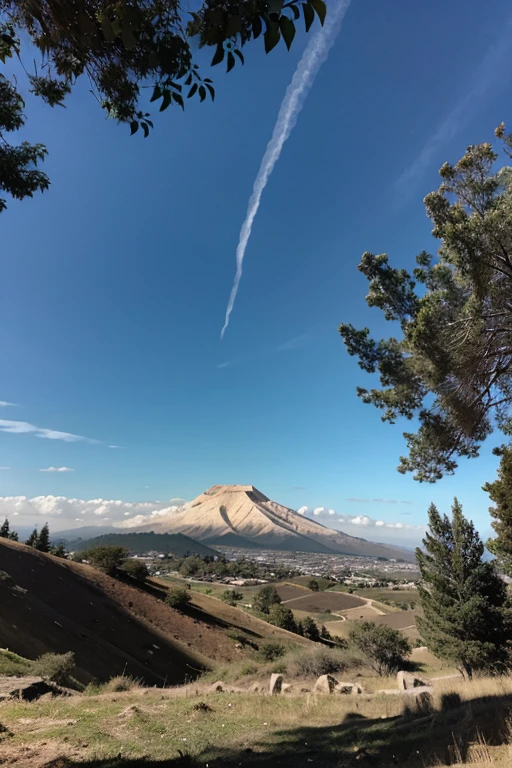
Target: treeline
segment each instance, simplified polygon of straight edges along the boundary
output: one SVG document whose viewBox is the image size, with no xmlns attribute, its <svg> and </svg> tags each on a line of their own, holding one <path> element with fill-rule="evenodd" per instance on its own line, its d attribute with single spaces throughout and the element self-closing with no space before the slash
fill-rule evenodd
<svg viewBox="0 0 512 768">
<path fill-rule="evenodd" d="M 121 546 L 135 554 L 144 554 L 148 552 L 157 552 L 163 554 L 171 554 L 183 557 L 191 556 L 196 554 L 213 556 L 217 553 L 211 548 L 183 534 L 158 533 L 150 532 L 111 533 L 102 535 L 91 539 L 76 543 L 75 549 L 80 550 L 90 549 L 99 546 Z"/>
<path fill-rule="evenodd" d="M 235 578 L 244 578 L 265 579 L 272 578 L 278 580 L 298 575 L 298 571 L 284 568 L 280 566 L 270 566 L 266 564 L 260 564 L 244 558 L 234 561 L 230 561 L 220 557 L 216 558 L 208 555 L 202 556 L 195 556 L 175 559 L 173 566 L 183 577 L 191 577 L 202 578 L 210 576 L 218 579 L 230 577 Z"/>
<path fill-rule="evenodd" d="M 26 545 L 45 553 L 49 553 L 59 557 L 66 557 L 66 551 L 62 543 L 52 545 L 50 538 L 50 533 L 48 523 L 45 523 L 39 532 L 36 526 L 25 543 Z M 19 541 L 18 533 L 10 528 L 9 520 L 6 518 L 0 529 L 0 538 L 8 539 L 15 541 Z"/>
<path fill-rule="evenodd" d="M 308 616 L 301 620 L 296 621 L 292 610 L 283 604 L 275 586 L 266 584 L 255 596 L 252 603 L 252 609 L 263 618 L 273 625 L 309 639 L 316 642 L 321 642 L 325 640 L 334 642 L 335 644 L 344 645 L 344 641 L 337 637 L 332 637 L 324 625 L 319 627 L 313 618 Z"/>
</svg>

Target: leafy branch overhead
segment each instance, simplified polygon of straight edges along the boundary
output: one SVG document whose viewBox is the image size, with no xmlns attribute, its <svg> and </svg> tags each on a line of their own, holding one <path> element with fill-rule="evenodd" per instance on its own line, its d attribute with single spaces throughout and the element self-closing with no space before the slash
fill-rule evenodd
<svg viewBox="0 0 512 768">
<path fill-rule="evenodd" d="M 509 435 L 512 429 L 512 170 L 504 167 L 496 173 L 493 169 L 497 155 L 488 143 L 469 147 L 457 165 L 444 164 L 440 171 L 442 186 L 424 199 L 427 213 L 433 224 L 433 235 L 442 242 L 436 259 L 424 251 L 416 257 L 417 266 L 412 276 L 404 269 L 392 268 L 386 255 L 364 254 L 358 268 L 369 281 L 368 306 L 380 308 L 386 319 L 399 326 L 399 338 L 372 339 L 368 328 L 358 330 L 348 324 L 342 324 L 339 330 L 349 354 L 359 357 L 359 365 L 365 372 L 379 375 L 381 388 L 357 388 L 359 398 L 383 411 L 382 420 L 393 423 L 400 417 L 419 420 L 417 431 L 404 433 L 410 453 L 400 459 L 399 472 L 414 472 L 415 480 L 432 482 L 455 471 L 458 457 L 476 457 L 483 440 L 496 428 Z M 506 135 L 501 125 L 495 134 L 504 141 L 507 154 L 512 153 L 512 137 Z"/>
<path fill-rule="evenodd" d="M 326 13 L 325 0 L 268 0 L 204 0 L 198 11 L 191 13 L 176 0 L 79 0 L 72 2 L 49 0 L 35 3 L 30 0 L 0 0 L 0 61 L 5 64 L 9 58 L 18 57 L 26 74 L 30 91 L 51 106 L 64 106 L 65 100 L 80 77 L 87 78 L 91 92 L 109 117 L 129 125 L 132 136 L 140 130 L 146 138 L 153 127 L 151 115 L 141 104 L 146 89 L 150 89 L 150 103 L 157 102 L 160 113 L 173 104 L 183 108 L 187 99 L 198 98 L 200 102 L 216 98 L 212 79 L 202 75 L 193 57 L 192 38 L 198 38 L 200 48 L 209 47 L 214 49 L 211 65 L 225 62 L 228 73 L 238 61 L 244 63 L 242 48 L 249 42 L 263 36 L 265 52 L 270 52 L 282 39 L 289 50 L 295 36 L 297 23 L 301 18 L 308 32 L 316 16 L 323 25 Z M 0 127 L 0 188 L 19 200 L 49 186 L 48 176 L 33 167 L 45 158 L 46 150 L 41 144 L 12 146 L 4 136 L 24 125 L 24 103 L 14 83 L 2 76 Z M 32 72 L 25 68 L 20 40 L 27 37 L 39 51 L 42 59 Z M 6 206 L 5 200 L 0 199 L 0 211 Z"/>
</svg>

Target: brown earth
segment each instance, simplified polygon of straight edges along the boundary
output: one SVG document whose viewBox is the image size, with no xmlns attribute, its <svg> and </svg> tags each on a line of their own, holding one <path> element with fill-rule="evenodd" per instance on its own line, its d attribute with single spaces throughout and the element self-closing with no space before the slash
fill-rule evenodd
<svg viewBox="0 0 512 768">
<path fill-rule="evenodd" d="M 337 592 L 311 592 L 310 594 L 287 601 L 286 606 L 292 608 L 317 613 L 325 612 L 328 609 L 334 612 L 361 606 L 366 605 L 366 601 L 353 595 Z"/>
<path fill-rule="evenodd" d="M 277 593 L 283 602 L 291 600 L 299 597 L 303 597 L 310 594 L 310 590 L 300 586 L 292 584 L 285 583 L 281 583 L 275 585 Z"/>
<path fill-rule="evenodd" d="M 167 588 L 153 582 L 142 588 L 111 578 L 91 567 L 41 553 L 22 544 L 0 539 L 0 571 L 6 572 L 10 578 L 0 579 L 0 646 L 32 660 L 45 652 L 62 653 L 74 651 L 77 665 L 75 676 L 84 684 L 94 679 L 103 680 L 125 673 L 153 685 L 182 683 L 218 662 L 235 661 L 250 653 L 240 648 L 228 633 L 242 631 L 256 643 L 269 638 L 298 642 L 304 640 L 244 613 L 213 598 L 193 592 L 191 604 L 183 614 L 169 607 L 162 601 Z"/>
</svg>

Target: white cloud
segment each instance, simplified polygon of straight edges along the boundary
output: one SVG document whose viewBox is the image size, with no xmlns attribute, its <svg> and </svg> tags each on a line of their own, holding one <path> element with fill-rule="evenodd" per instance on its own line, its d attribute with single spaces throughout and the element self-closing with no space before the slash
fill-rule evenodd
<svg viewBox="0 0 512 768">
<path fill-rule="evenodd" d="M 182 500 L 171 500 L 164 502 L 129 502 L 121 500 L 99 498 L 86 500 L 61 496 L 47 495 L 30 498 L 26 496 L 8 496 L 0 497 L 0 519 L 15 515 L 19 515 L 36 521 L 41 516 L 50 519 L 58 519 L 58 528 L 62 529 L 66 527 L 66 523 L 74 523 L 77 519 L 82 524 L 102 524 L 106 520 L 112 520 L 114 525 L 119 524 L 123 527 L 130 527 L 154 520 L 156 516 L 172 514 L 185 507 Z"/>
<path fill-rule="evenodd" d="M 298 349 L 303 347 L 309 343 L 312 338 L 310 334 L 302 334 L 287 341 L 277 347 L 275 351 L 289 351 Z"/>
<path fill-rule="evenodd" d="M 359 515 L 352 518 L 351 523 L 353 525 L 358 525 L 367 526 L 371 524 L 372 523 L 371 519 L 367 516 L 363 516 Z"/>
<path fill-rule="evenodd" d="M 27 434 L 31 433 L 40 438 L 55 440 L 61 440 L 67 442 L 86 442 L 92 444 L 101 444 L 101 441 L 75 434 L 46 428 L 41 428 L 28 422 L 7 420 L 0 419 L 0 431 L 16 434 Z"/>
<path fill-rule="evenodd" d="M 334 515 L 336 514 L 335 510 L 331 509 L 329 509 L 328 512 L 329 515 Z"/>
<path fill-rule="evenodd" d="M 5 401 L 0 401 L 0 407 L 15 407 L 16 405 L 16 404 L 11 402 Z"/>
<path fill-rule="evenodd" d="M 312 514 L 316 516 L 321 515 L 325 510 L 325 508 L 323 507 L 318 507 L 314 509 Z"/>
<path fill-rule="evenodd" d="M 5 471 L 10 469 L 10 467 L 5 466 L 1 466 L 0 469 L 0 471 Z"/>
<path fill-rule="evenodd" d="M 306 506 L 301 506 L 297 511 L 297 513 L 303 515 L 307 513 L 308 509 L 308 507 Z"/>
<path fill-rule="evenodd" d="M 74 468 L 70 468 L 65 466 L 60 467 L 56 467 L 50 466 L 51 467 L 39 469 L 41 470 L 38 470 L 42 472 L 57 473 L 63 473 L 74 472 L 75 470 Z"/>
</svg>

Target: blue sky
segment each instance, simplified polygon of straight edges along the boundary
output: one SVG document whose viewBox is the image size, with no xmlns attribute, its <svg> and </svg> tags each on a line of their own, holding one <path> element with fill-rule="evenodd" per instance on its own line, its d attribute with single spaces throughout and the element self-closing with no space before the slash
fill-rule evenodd
<svg viewBox="0 0 512 768">
<path fill-rule="evenodd" d="M 46 432 L 0 432 L 0 496 L 59 497 L 139 502 L 193 497 L 216 483 L 252 483 L 273 499 L 292 507 L 329 507 L 341 514 L 421 526 L 431 499 L 445 510 L 456 493 L 484 535 L 489 532 L 488 501 L 480 486 L 496 473 L 491 440 L 476 461 L 462 463 L 456 475 L 430 487 L 396 473 L 399 455 L 404 452 L 403 425 L 383 425 L 376 410 L 359 402 L 354 389 L 371 381 L 346 354 L 336 328 L 342 322 L 369 325 L 376 334 L 388 332 L 378 312 L 365 307 L 366 282 L 356 269 L 363 251 L 387 252 L 394 264 L 412 268 L 417 252 L 436 249 L 421 198 L 437 185 L 437 170 L 445 160 L 457 161 L 469 143 L 492 140 L 496 124 L 509 118 L 512 12 L 506 0 L 495 0 L 491 8 L 479 0 L 420 3 L 353 0 L 334 48 L 320 71 L 263 196 L 246 254 L 242 281 L 225 340 L 218 339 L 234 274 L 236 245 L 255 177 L 283 97 L 308 38 L 299 34 L 290 53 L 280 47 L 266 57 L 259 42 L 247 49 L 246 63 L 229 74 L 213 69 L 217 90 L 215 103 L 190 102 L 184 114 L 175 108 L 155 117 L 155 129 L 147 141 L 106 120 L 84 84 L 76 88 L 65 109 L 50 109 L 28 97 L 26 138 L 47 144 L 51 190 L 28 201 L 12 202 L 1 216 L 3 257 L 0 336 L 2 369 L 0 398 L 18 405 L 0 407 L 0 418 L 92 439 L 71 441 Z M 77 525 L 72 505 L 33 505 L 2 499 L 0 513 L 19 514 L 19 524 L 49 517 L 54 530 Z M 91 511 L 80 517 L 85 525 L 111 517 Z M 361 535 L 383 539 L 371 524 L 358 526 Z M 417 531 L 395 530 L 392 536 L 417 539 Z M 49 467 L 68 467 L 73 472 L 40 472 Z"/>
</svg>

